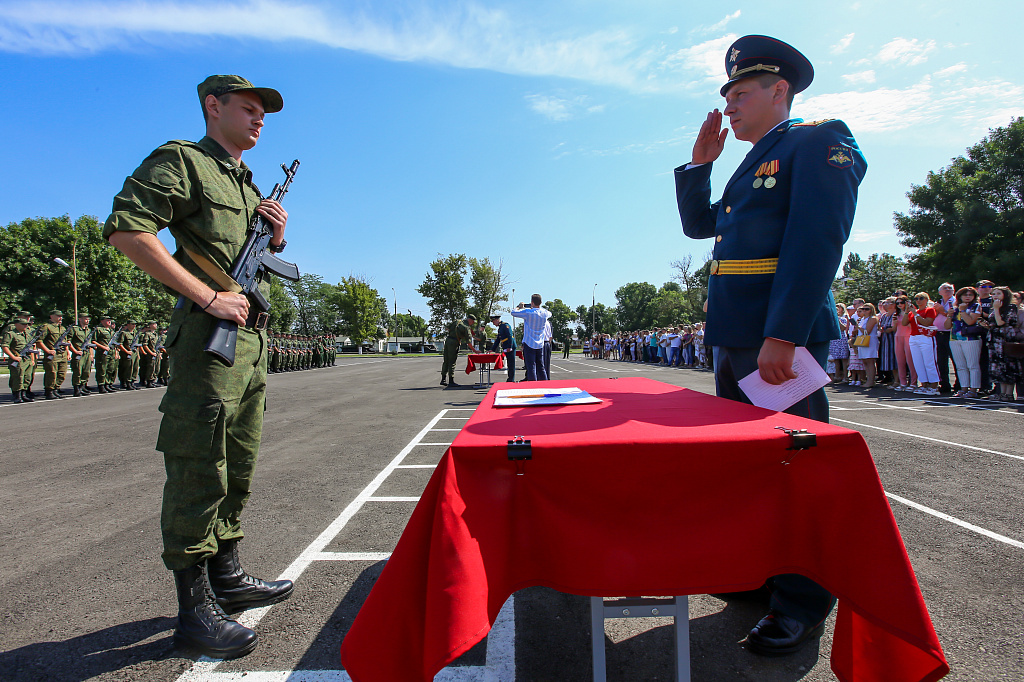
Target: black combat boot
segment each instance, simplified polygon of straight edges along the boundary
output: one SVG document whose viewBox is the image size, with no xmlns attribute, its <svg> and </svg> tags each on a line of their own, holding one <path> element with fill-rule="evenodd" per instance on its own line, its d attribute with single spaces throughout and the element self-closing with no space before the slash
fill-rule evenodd
<svg viewBox="0 0 1024 682">
<path fill-rule="evenodd" d="M 114 393 L 120 390 L 117 386 L 116 388 L 112 382 L 110 383 L 105 384 L 107 392 L 108 393 Z"/>
<path fill-rule="evenodd" d="M 174 643 L 179 647 L 196 649 L 203 654 L 214 658 L 227 659 L 243 656 L 251 652 L 257 645 L 258 637 L 254 631 L 229 618 L 218 604 L 207 580 L 206 566 L 204 562 L 188 568 L 174 571 L 179 609 L 177 625 L 174 632 Z"/>
<path fill-rule="evenodd" d="M 31 392 L 27 390 L 23 390 L 21 393 L 23 402 L 34 402 L 34 396 Z"/>
<path fill-rule="evenodd" d="M 58 398 L 54 395 L 52 390 L 48 388 L 44 388 L 44 396 L 46 400 L 51 400 L 56 399 Z"/>
<path fill-rule="evenodd" d="M 81 397 L 82 393 L 81 392 L 81 388 L 77 385 L 73 387 L 73 397 Z"/>
<path fill-rule="evenodd" d="M 233 613 L 246 609 L 274 604 L 290 597 L 293 590 L 293 582 L 287 580 L 267 582 L 249 575 L 240 566 L 237 548 L 237 540 L 218 540 L 219 545 L 217 554 L 208 560 L 209 581 L 218 603 L 226 612 Z"/>
<path fill-rule="evenodd" d="M 22 392 L 20 391 L 12 391 L 12 402 L 17 404 L 23 402 Z"/>
<path fill-rule="evenodd" d="M 80 384 L 80 388 L 82 395 L 86 396 L 91 395 L 92 391 L 89 389 L 87 384 Z"/>
<path fill-rule="evenodd" d="M 97 393 L 102 394 L 108 393 L 107 392 L 105 384 L 101 383 L 97 383 Z"/>
<path fill-rule="evenodd" d="M 60 388 L 54 388 L 53 392 L 56 398 L 61 399 L 68 397 L 66 396 L 62 393 Z"/>
</svg>

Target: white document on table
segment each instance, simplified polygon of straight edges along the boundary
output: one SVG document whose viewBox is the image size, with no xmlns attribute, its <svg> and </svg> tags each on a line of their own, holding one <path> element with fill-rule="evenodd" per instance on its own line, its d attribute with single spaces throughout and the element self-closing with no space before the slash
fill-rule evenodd
<svg viewBox="0 0 1024 682">
<path fill-rule="evenodd" d="M 830 378 L 805 347 L 795 347 L 793 369 L 798 376 L 779 385 L 770 385 L 761 378 L 758 369 L 739 380 L 738 385 L 751 402 L 756 406 L 776 411 L 783 411 L 830 382 Z"/>
<path fill-rule="evenodd" d="M 538 388 L 508 389 L 497 390 L 494 401 L 494 407 L 516 407 L 546 405 L 566 405 L 599 403 L 603 401 L 576 387 L 554 389 L 550 388 L 545 389 L 541 382 Z"/>
</svg>

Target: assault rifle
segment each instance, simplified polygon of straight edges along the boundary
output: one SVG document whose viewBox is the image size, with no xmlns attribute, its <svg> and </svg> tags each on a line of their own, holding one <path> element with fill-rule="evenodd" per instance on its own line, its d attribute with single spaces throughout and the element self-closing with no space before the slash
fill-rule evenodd
<svg viewBox="0 0 1024 682">
<path fill-rule="evenodd" d="M 46 360 L 53 360 L 55 357 L 57 352 L 64 349 L 69 344 L 64 341 L 71 329 L 70 326 L 66 328 L 64 333 L 58 338 L 53 347 L 54 354 L 46 354 Z"/>
<path fill-rule="evenodd" d="M 130 345 L 130 351 L 135 351 L 142 343 L 138 341 L 140 336 L 142 331 L 141 329 L 137 329 L 133 338 Z"/>
<path fill-rule="evenodd" d="M 125 325 L 122 325 L 113 335 L 107 345 L 111 352 L 116 351 L 115 346 L 120 345 L 120 339 L 123 334 Z"/>
<path fill-rule="evenodd" d="M 34 355 L 41 351 L 34 346 L 43 333 L 43 325 L 39 325 L 35 330 L 30 337 L 28 342 L 20 354 L 23 358 L 26 355 Z M 10 360 L 9 367 L 17 367 L 21 364 L 17 361 Z"/>
<path fill-rule="evenodd" d="M 282 260 L 268 250 L 273 234 L 272 227 L 264 217 L 257 213 L 250 227 L 246 241 L 228 275 L 241 287 L 238 292 L 248 297 L 250 304 L 250 312 L 247 324 L 256 329 L 265 329 L 269 318 L 270 304 L 259 291 L 259 285 L 267 272 L 292 281 L 299 281 L 299 272 L 296 265 Z M 218 319 L 204 350 L 229 366 L 234 365 L 238 326 L 234 321 Z M 299 165 L 299 160 L 294 160 L 290 168 L 282 164 L 286 177 L 283 183 L 275 185 L 268 198 L 280 202 L 286 194 Z"/>
<path fill-rule="evenodd" d="M 92 328 L 84 339 L 81 350 L 84 352 L 96 346 L 92 343 L 92 339 L 94 336 L 96 328 Z"/>
</svg>

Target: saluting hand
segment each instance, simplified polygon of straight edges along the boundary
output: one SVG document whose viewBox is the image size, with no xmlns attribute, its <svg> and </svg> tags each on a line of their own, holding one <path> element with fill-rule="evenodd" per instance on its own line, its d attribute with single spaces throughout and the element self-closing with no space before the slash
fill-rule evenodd
<svg viewBox="0 0 1024 682">
<path fill-rule="evenodd" d="M 692 156 L 692 163 L 697 164 L 709 163 L 715 161 L 723 151 L 725 142 L 729 132 L 728 128 L 722 129 L 722 114 L 717 108 L 708 114 L 698 133 L 694 144 Z"/>
</svg>

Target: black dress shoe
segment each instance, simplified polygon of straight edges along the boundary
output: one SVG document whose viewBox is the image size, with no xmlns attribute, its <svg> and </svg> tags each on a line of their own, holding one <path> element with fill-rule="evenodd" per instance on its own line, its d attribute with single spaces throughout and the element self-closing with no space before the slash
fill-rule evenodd
<svg viewBox="0 0 1024 682">
<path fill-rule="evenodd" d="M 448 384 L 446 380 L 442 378 L 440 382 L 440 385 L 443 386 L 447 386 Z"/>
<path fill-rule="evenodd" d="M 810 641 L 819 638 L 824 630 L 824 620 L 813 626 L 806 625 L 773 609 L 749 632 L 746 641 L 747 647 L 755 653 L 765 656 L 783 656 L 797 652 Z"/>
</svg>

